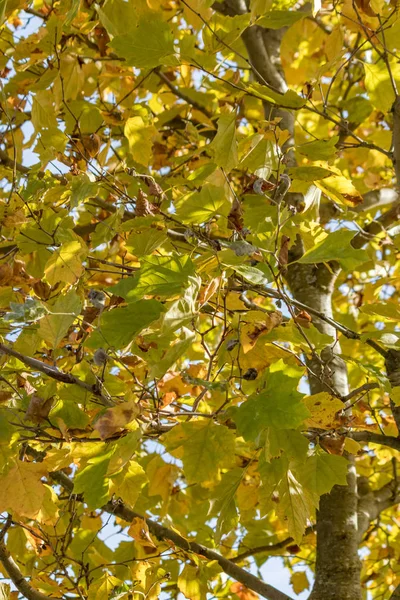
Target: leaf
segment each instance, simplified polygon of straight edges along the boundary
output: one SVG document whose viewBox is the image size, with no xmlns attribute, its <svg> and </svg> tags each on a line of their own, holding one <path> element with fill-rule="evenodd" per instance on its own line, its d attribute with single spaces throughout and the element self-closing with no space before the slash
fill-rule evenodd
<svg viewBox="0 0 400 600">
<path fill-rule="evenodd" d="M 315 506 L 318 507 L 319 497 L 330 492 L 334 485 L 347 485 L 347 472 L 348 462 L 344 457 L 333 454 L 329 454 L 325 452 L 317 452 L 308 459 L 299 470 L 301 478 L 307 488 L 313 499 Z"/>
<path fill-rule="evenodd" d="M 5 583 L 0 583 L 0 600 L 10 600 L 11 598 L 11 589 L 9 584 Z"/>
<path fill-rule="evenodd" d="M 343 410 L 343 402 L 326 392 L 320 392 L 320 393 L 305 397 L 304 402 L 311 414 L 310 418 L 306 422 L 308 427 L 311 427 L 321 429 L 333 429 L 339 424 L 336 417 L 337 413 Z"/>
<path fill-rule="evenodd" d="M 39 131 L 43 128 L 53 129 L 57 129 L 57 124 L 51 95 L 46 91 L 41 91 L 36 93 L 33 98 L 32 111 L 32 123 L 36 130 Z"/>
<path fill-rule="evenodd" d="M 132 522 L 128 530 L 128 534 L 134 539 L 136 543 L 143 547 L 146 553 L 151 554 L 155 553 L 157 551 L 157 547 L 152 540 L 150 535 L 148 526 L 145 520 L 137 517 L 135 517 Z"/>
<path fill-rule="evenodd" d="M 292 178 L 304 181 L 308 181 L 313 182 L 317 180 L 323 179 L 332 175 L 332 172 L 327 169 L 315 166 L 306 166 L 302 167 L 293 167 L 287 170 L 288 175 Z"/>
<path fill-rule="evenodd" d="M 334 175 L 315 182 L 315 185 L 321 189 L 329 198 L 342 204 L 352 206 L 359 204 L 363 202 L 363 198 L 360 193 L 349 179 L 341 175 Z"/>
<path fill-rule="evenodd" d="M 192 192 L 178 199 L 175 204 L 177 217 L 184 223 L 194 223 L 198 224 L 205 223 L 217 215 L 227 215 L 230 209 L 230 205 L 226 198 L 224 187 L 207 184 L 201 188 L 200 192 Z"/>
<path fill-rule="evenodd" d="M 281 29 L 284 27 L 289 27 L 294 24 L 298 21 L 309 16 L 310 13 L 306 13 L 286 10 L 270 10 L 264 15 L 258 19 L 257 24 L 268 29 Z"/>
<path fill-rule="evenodd" d="M 235 495 L 244 476 L 245 472 L 243 469 L 236 468 L 224 474 L 221 481 L 216 488 L 213 494 L 211 514 L 218 515 L 214 536 L 216 543 L 220 542 L 222 536 L 235 529 L 238 521 L 238 513 L 235 500 Z"/>
<path fill-rule="evenodd" d="M 298 109 L 304 106 L 306 102 L 306 100 L 297 95 L 293 90 L 289 90 L 283 94 L 281 94 L 266 86 L 255 82 L 245 85 L 245 91 L 253 95 L 262 100 L 265 100 L 273 104 L 290 109 Z"/>
<path fill-rule="evenodd" d="M 285 475 L 282 479 L 278 488 L 280 501 L 278 512 L 287 517 L 289 533 L 297 544 L 300 544 L 309 518 L 311 518 L 312 508 L 309 496 L 306 489 L 298 480 L 293 472 L 289 467 Z"/>
<path fill-rule="evenodd" d="M 360 264 L 369 260 L 367 252 L 361 249 L 356 249 L 351 246 L 351 242 L 355 235 L 354 231 L 343 229 L 329 233 L 322 241 L 318 243 L 301 257 L 298 262 L 304 264 L 309 264 L 325 262 L 335 260 L 339 261 L 344 268 L 349 269 L 354 269 Z"/>
<path fill-rule="evenodd" d="M 236 133 L 236 122 L 237 116 L 235 111 L 231 112 L 233 113 L 221 115 L 218 121 L 218 128 L 216 136 L 210 145 L 214 158 L 214 162 L 228 173 L 238 164 Z"/>
<path fill-rule="evenodd" d="M 129 147 L 131 153 L 134 160 L 141 164 L 146 166 L 150 164 L 152 156 L 152 148 L 154 139 L 157 134 L 156 128 L 152 125 L 147 125 L 142 117 L 136 116 L 128 119 L 125 125 L 124 130 L 125 137 L 128 139 Z"/>
<path fill-rule="evenodd" d="M 108 452 L 90 459 L 87 465 L 78 471 L 74 480 L 74 493 L 83 494 L 85 502 L 89 509 L 93 510 L 102 506 L 106 503 L 109 497 L 109 480 L 106 476 L 111 457 L 115 449 L 111 448 Z"/>
<path fill-rule="evenodd" d="M 115 496 L 119 497 L 131 507 L 134 508 L 142 489 L 148 480 L 143 468 L 138 463 L 133 460 L 130 460 L 119 473 L 111 477 L 111 493 L 115 494 Z"/>
<path fill-rule="evenodd" d="M 175 429 L 164 436 L 166 446 L 172 454 L 179 448 L 182 455 L 184 473 L 189 483 L 211 481 L 215 479 L 220 468 L 231 465 L 234 453 L 235 437 L 233 433 L 224 426 L 214 424 L 211 419 L 204 419 L 178 425 Z"/>
<path fill-rule="evenodd" d="M 363 63 L 365 71 L 365 86 L 368 92 L 369 98 L 374 107 L 387 113 L 391 108 L 395 100 L 395 96 L 388 69 L 384 61 L 380 61 L 375 64 Z M 395 61 L 390 61 L 390 66 L 394 80 L 400 80 L 400 65 Z"/>
<path fill-rule="evenodd" d="M 128 64 L 140 68 L 152 68 L 162 64 L 170 64 L 175 52 L 174 45 L 174 38 L 170 26 L 167 22 L 163 21 L 161 15 L 152 12 L 151 17 L 147 13 L 140 19 L 130 35 L 116 35 L 110 44 L 117 54 L 125 58 Z M 176 64 L 175 61 L 171 64 Z"/>
<path fill-rule="evenodd" d="M 70 290 L 67 294 L 60 296 L 53 305 L 49 307 L 49 313 L 41 319 L 38 333 L 42 339 L 55 349 L 59 344 L 76 318 L 80 313 L 82 308 L 82 304 L 81 300 L 74 290 Z"/>
<path fill-rule="evenodd" d="M 302 395 L 297 391 L 298 379 L 286 374 L 283 361 L 279 361 L 274 366 L 270 367 L 265 390 L 258 394 L 251 395 L 249 399 L 242 403 L 234 415 L 234 419 L 240 433 L 247 440 L 257 440 L 259 434 L 269 427 L 280 429 L 298 428 L 310 413 L 302 401 Z"/>
<path fill-rule="evenodd" d="M 1 477 L 0 494 L 0 512 L 8 511 L 14 514 L 26 517 L 30 519 L 35 519 L 41 508 L 45 492 L 45 488 L 40 479 L 46 474 L 46 467 L 42 464 L 37 464 L 13 460 L 9 471 L 6 476 Z"/>
<path fill-rule="evenodd" d="M 122 308 L 118 308 L 105 312 L 101 316 L 100 323 L 98 329 L 92 333 L 90 337 L 84 344 L 88 347 L 96 349 L 105 345 L 117 348 L 122 348 L 128 345 L 134 339 L 137 334 L 159 318 L 164 309 L 162 304 L 155 300 L 139 300 Z"/>
<path fill-rule="evenodd" d="M 266 273 L 258 268 L 247 265 L 230 265 L 236 273 L 237 273 L 247 281 L 255 285 L 265 285 L 269 282 L 269 278 L 267 278 Z"/>
<path fill-rule="evenodd" d="M 139 414 L 139 406 L 133 399 L 127 402 L 123 402 L 117 406 L 111 408 L 101 415 L 94 425 L 94 429 L 98 431 L 102 440 L 112 436 L 123 429 L 128 424 L 132 422 L 135 417 Z"/>
<path fill-rule="evenodd" d="M 279 458 L 282 454 L 289 460 L 304 461 L 308 452 L 309 442 L 300 432 L 292 429 L 281 429 L 268 428 L 267 431 L 265 446 L 265 455 L 267 462 L 272 458 Z"/>
<path fill-rule="evenodd" d="M 121 581 L 107 572 L 98 579 L 91 583 L 89 590 L 88 600 L 96 600 L 99 598 L 108 598 L 112 597 L 113 592 L 116 587 L 121 583 Z"/>
<path fill-rule="evenodd" d="M 188 600 L 206 600 L 208 591 L 207 580 L 203 577 L 199 576 L 201 572 L 199 568 L 191 565 L 186 565 L 179 576 L 177 584 L 180 591 Z"/>
<path fill-rule="evenodd" d="M 172 297 L 180 292 L 188 282 L 189 277 L 195 275 L 194 265 L 189 256 L 186 255 L 180 256 L 176 254 L 168 256 L 152 256 L 144 257 L 142 261 L 139 273 L 133 278 L 129 280 L 125 280 L 129 284 L 125 288 L 116 286 L 111 289 L 114 293 L 120 295 L 131 302 L 146 295 L 150 295 Z"/>
<path fill-rule="evenodd" d="M 400 320 L 400 310 L 397 304 L 392 302 L 382 302 L 378 303 L 365 304 L 359 308 L 364 313 L 368 315 L 374 315 L 382 317 L 389 320 L 398 321 Z"/>
<path fill-rule="evenodd" d="M 309 589 L 310 585 L 305 571 L 295 571 L 291 576 L 290 580 L 295 594 L 301 594 L 304 590 Z"/>
<path fill-rule="evenodd" d="M 327 140 L 324 139 L 306 143 L 297 146 L 297 151 L 301 154 L 308 157 L 311 160 L 328 160 L 335 156 L 336 150 L 337 152 L 336 145 L 339 140 L 339 136 L 334 136 Z"/>
<path fill-rule="evenodd" d="M 73 284 L 80 278 L 84 271 L 84 267 L 82 263 L 87 254 L 87 250 L 83 244 L 79 241 L 75 240 L 63 244 L 58 250 L 54 251 L 52 255 L 47 262 L 45 268 L 46 279 L 50 285 L 54 285 L 60 281 Z"/>
</svg>

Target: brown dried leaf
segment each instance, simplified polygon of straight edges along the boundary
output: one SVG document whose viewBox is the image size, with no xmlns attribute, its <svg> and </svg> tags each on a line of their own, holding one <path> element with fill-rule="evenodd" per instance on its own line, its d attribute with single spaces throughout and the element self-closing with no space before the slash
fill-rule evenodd
<svg viewBox="0 0 400 600">
<path fill-rule="evenodd" d="M 288 258 L 289 246 L 290 238 L 285 235 L 282 235 L 280 248 L 278 256 L 278 262 L 280 267 L 285 267 L 288 263 Z"/>
<path fill-rule="evenodd" d="M 233 202 L 232 207 L 228 215 L 228 228 L 239 231 L 243 230 L 243 212 L 241 204 L 239 200 L 236 197 Z"/>
<path fill-rule="evenodd" d="M 126 425 L 132 421 L 139 412 L 138 406 L 134 400 L 127 401 L 129 402 L 124 402 L 117 406 L 109 409 L 97 420 L 94 429 L 97 430 L 102 440 L 106 439 L 123 429 Z"/>
<path fill-rule="evenodd" d="M 0 285 L 4 286 L 8 284 L 12 278 L 13 276 L 13 271 L 11 267 L 6 263 L 1 265 L 0 266 Z"/>
<path fill-rule="evenodd" d="M 147 194 L 146 194 L 141 190 L 139 190 L 137 195 L 135 211 L 135 216 L 142 217 L 140 216 L 154 215 L 153 208 L 151 204 L 148 200 Z"/>
<path fill-rule="evenodd" d="M 29 404 L 25 414 L 25 419 L 31 421 L 35 423 L 40 423 L 47 419 L 49 413 L 52 407 L 53 401 L 53 397 L 46 399 L 46 400 L 42 398 L 35 393 L 33 393 L 30 398 Z"/>
</svg>

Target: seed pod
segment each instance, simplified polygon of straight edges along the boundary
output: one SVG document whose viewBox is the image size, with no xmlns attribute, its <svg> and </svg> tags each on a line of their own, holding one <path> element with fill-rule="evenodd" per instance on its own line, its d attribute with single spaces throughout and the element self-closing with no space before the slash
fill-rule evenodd
<svg viewBox="0 0 400 600">
<path fill-rule="evenodd" d="M 249 368 L 245 373 L 242 378 L 248 381 L 251 381 L 256 379 L 258 375 L 258 371 L 254 368 Z"/>
<path fill-rule="evenodd" d="M 95 365 L 99 366 L 103 366 L 106 362 L 108 358 L 108 356 L 106 352 L 103 348 L 98 348 L 95 352 L 93 356 L 93 361 Z"/>
<path fill-rule="evenodd" d="M 106 294 L 103 292 L 99 290 L 91 289 L 88 294 L 88 298 L 92 304 L 95 308 L 102 309 L 105 307 L 106 301 Z"/>
</svg>

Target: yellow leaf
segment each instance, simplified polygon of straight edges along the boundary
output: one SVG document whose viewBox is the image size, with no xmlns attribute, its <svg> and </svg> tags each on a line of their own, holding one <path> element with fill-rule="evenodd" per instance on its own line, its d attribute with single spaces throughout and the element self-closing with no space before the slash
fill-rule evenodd
<svg viewBox="0 0 400 600">
<path fill-rule="evenodd" d="M 157 549 L 150 536 L 148 527 L 146 521 L 143 519 L 138 518 L 134 518 L 128 530 L 128 534 L 134 539 L 136 543 L 143 547 L 146 553 L 154 553 Z"/>
<path fill-rule="evenodd" d="M 343 403 L 338 399 L 325 392 L 320 392 L 320 393 L 305 397 L 304 399 L 304 403 L 311 413 L 311 417 L 305 422 L 308 427 L 313 427 L 321 429 L 330 429 L 338 424 L 335 416 L 337 412 L 343 409 Z"/>
<path fill-rule="evenodd" d="M 134 160 L 145 166 L 149 165 L 152 154 L 153 141 L 157 133 L 157 129 L 152 125 L 146 125 L 142 117 L 136 115 L 135 117 L 129 118 L 125 124 L 124 133 L 128 141 L 130 151 Z"/>
<path fill-rule="evenodd" d="M 8 511 L 14 514 L 31 518 L 36 518 L 41 509 L 46 489 L 41 480 L 46 471 L 44 464 L 23 462 L 19 460 L 15 460 L 14 465 L 5 477 L 0 480 L 0 512 Z"/>
<path fill-rule="evenodd" d="M 86 251 L 78 240 L 74 240 L 63 244 L 60 248 L 55 251 L 47 262 L 45 269 L 46 279 L 50 285 L 54 285 L 60 282 L 64 282 L 74 284 L 81 276 L 85 268 L 82 263 L 83 259 L 86 255 Z"/>
<path fill-rule="evenodd" d="M 302 592 L 307 589 L 309 589 L 309 583 L 306 572 L 302 571 L 298 571 L 298 572 L 293 573 L 291 577 L 291 582 L 293 589 L 296 594 L 300 594 Z"/>
</svg>

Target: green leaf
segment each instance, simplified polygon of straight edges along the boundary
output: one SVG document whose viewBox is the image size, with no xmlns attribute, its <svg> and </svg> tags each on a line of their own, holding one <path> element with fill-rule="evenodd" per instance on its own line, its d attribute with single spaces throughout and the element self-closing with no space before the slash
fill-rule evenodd
<svg viewBox="0 0 400 600">
<path fill-rule="evenodd" d="M 318 451 L 304 462 L 302 466 L 297 467 L 299 476 L 313 501 L 315 507 L 318 508 L 320 496 L 329 493 L 334 485 L 338 485 L 347 486 L 348 461 L 342 456 L 340 456 Z"/>
<path fill-rule="evenodd" d="M 220 542 L 222 536 L 235 529 L 238 521 L 238 513 L 235 501 L 235 495 L 240 484 L 243 479 L 245 473 L 245 469 L 235 468 L 224 474 L 221 481 L 215 489 L 212 500 L 212 508 L 210 512 L 212 516 L 217 515 L 217 523 L 214 536 L 216 543 Z"/>
<path fill-rule="evenodd" d="M 90 420 L 89 416 L 83 411 L 73 399 L 67 400 L 59 400 L 51 411 L 50 414 L 50 419 L 57 424 L 57 419 L 61 419 L 68 428 L 85 430 Z M 70 385 L 68 389 L 70 389 Z"/>
<path fill-rule="evenodd" d="M 82 308 L 82 304 L 81 300 L 74 290 L 70 290 L 67 294 L 59 297 L 53 305 L 48 307 L 50 313 L 40 320 L 39 333 L 40 337 L 46 341 L 53 348 L 57 347 L 72 324 L 80 313 Z"/>
<path fill-rule="evenodd" d="M 165 374 L 184 354 L 193 344 L 195 340 L 195 333 L 186 327 L 182 327 L 180 337 L 171 343 L 162 358 L 157 359 L 155 363 L 151 365 L 150 376 L 152 378 L 156 377 L 161 379 Z"/>
<path fill-rule="evenodd" d="M 366 251 L 361 249 L 356 249 L 351 246 L 351 242 L 355 235 L 355 231 L 344 230 L 342 229 L 337 231 L 329 233 L 326 237 L 303 255 L 298 261 L 303 264 L 309 264 L 325 262 L 336 260 L 345 268 L 350 269 L 354 269 L 360 264 L 369 260 L 369 257 Z"/>
<path fill-rule="evenodd" d="M 228 173 L 238 164 L 236 133 L 236 125 L 237 115 L 234 110 L 231 114 L 222 114 L 218 121 L 218 128 L 216 136 L 210 145 L 214 158 L 214 162 Z"/>
<path fill-rule="evenodd" d="M 149 229 L 142 232 L 135 232 L 130 235 L 126 243 L 126 246 L 130 252 L 139 258 L 150 255 L 157 249 L 160 248 L 167 239 L 167 236 L 165 230 Z"/>
<path fill-rule="evenodd" d="M 89 509 L 93 510 L 102 506 L 106 503 L 109 497 L 109 481 L 106 475 L 111 458 L 115 448 L 111 448 L 108 452 L 89 460 L 87 466 L 79 470 L 74 480 L 74 493 L 78 494 L 82 493 L 84 496 L 84 500 Z"/>
<path fill-rule="evenodd" d="M 365 304 L 360 307 L 361 312 L 366 314 L 379 316 L 388 319 L 393 320 L 397 322 L 400 320 L 400 309 L 397 303 L 391 302 L 380 302 L 378 303 Z"/>
<path fill-rule="evenodd" d="M 184 474 L 189 483 L 198 483 L 215 480 L 221 468 L 231 466 L 234 455 L 235 445 L 235 434 L 224 426 L 215 424 L 211 419 L 200 419 L 179 425 L 165 435 L 164 440 L 167 448 L 173 455 L 178 450 L 178 454 L 182 456 Z"/>
<path fill-rule="evenodd" d="M 130 36 L 122 35 L 117 35 L 110 44 L 117 54 L 125 59 L 128 64 L 140 68 L 152 68 L 162 64 L 168 64 L 174 56 L 175 51 L 174 46 L 174 37 L 170 26 L 167 22 L 163 21 L 161 15 L 155 13 L 150 14 L 145 14 L 138 22 Z"/>
<path fill-rule="evenodd" d="M 96 348 L 107 346 L 118 348 L 122 348 L 128 345 L 134 339 L 137 334 L 159 318 L 164 309 L 162 304 L 155 300 L 139 300 L 121 308 L 117 308 L 103 313 L 97 330 L 93 332 L 85 344 L 89 348 Z"/>
<path fill-rule="evenodd" d="M 299 374 L 297 368 L 291 373 L 286 365 L 280 360 L 269 368 L 265 390 L 258 394 L 254 394 L 247 400 L 240 405 L 233 418 L 241 435 L 247 440 L 257 440 L 258 436 L 268 427 L 279 429 L 297 428 L 310 414 L 308 410 L 302 401 L 302 395 L 297 390 Z"/>
<path fill-rule="evenodd" d="M 289 460 L 293 460 L 304 461 L 307 455 L 309 444 L 308 440 L 297 430 L 289 429 L 284 429 L 268 428 L 266 432 L 265 453 L 266 459 L 277 458 L 283 455 Z"/>
<path fill-rule="evenodd" d="M 195 271 L 194 266 L 189 256 L 185 255 L 180 256 L 176 254 L 167 256 L 149 256 L 142 259 L 140 271 L 134 278 L 127 279 L 122 285 L 118 285 L 111 288 L 114 293 L 122 296 L 128 301 L 133 301 L 146 295 L 152 295 L 164 297 L 172 297 L 180 292 L 184 286 L 188 283 L 189 277 L 195 275 Z"/>
<path fill-rule="evenodd" d="M 51 94 L 47 91 L 41 91 L 36 93 L 33 98 L 32 111 L 32 123 L 37 131 L 40 131 L 42 128 L 57 129 L 57 123 Z"/>
<path fill-rule="evenodd" d="M 303 167 L 293 167 L 287 170 L 288 175 L 293 179 L 297 179 L 303 181 L 314 181 L 322 179 L 332 176 L 332 172 L 327 169 L 315 166 L 305 166 Z"/>
<path fill-rule="evenodd" d="M 130 460 L 119 473 L 111 477 L 112 487 L 112 492 L 118 497 L 119 497 L 131 507 L 134 507 L 141 493 L 141 490 L 147 482 L 147 477 L 141 465 L 133 460 Z"/>
<path fill-rule="evenodd" d="M 217 186 L 210 184 L 205 184 L 199 192 L 192 192 L 180 198 L 175 202 L 177 218 L 184 223 L 193 223 L 200 224 L 205 223 L 217 215 L 223 215 L 227 216 L 230 210 L 231 206 L 226 196 L 223 186 Z"/>
<path fill-rule="evenodd" d="M 180 591 L 188 600 L 206 600 L 208 591 L 208 587 L 207 578 L 201 576 L 201 569 L 198 567 L 190 565 L 186 565 L 178 578 L 177 584 Z"/>
<path fill-rule="evenodd" d="M 283 94 L 277 92 L 266 86 L 255 82 L 247 84 L 244 88 L 245 91 L 261 99 L 270 102 L 279 106 L 291 109 L 298 109 L 303 107 L 306 103 L 306 99 L 299 96 L 292 90 L 289 90 Z"/>
<path fill-rule="evenodd" d="M 231 268 L 242 277 L 247 281 L 255 285 L 265 285 L 271 280 L 267 277 L 265 272 L 258 268 L 247 265 L 232 265 Z"/>
<path fill-rule="evenodd" d="M 281 29 L 284 27 L 289 27 L 294 24 L 298 21 L 306 17 L 310 16 L 311 13 L 304 12 L 300 11 L 278 10 L 272 10 L 257 20 L 257 24 L 268 29 Z"/>
<path fill-rule="evenodd" d="M 332 158 L 335 154 L 337 150 L 336 145 L 339 139 L 339 136 L 334 136 L 328 140 L 318 140 L 304 144 L 298 145 L 296 149 L 299 153 L 307 157 L 311 160 L 328 160 Z"/>
</svg>

